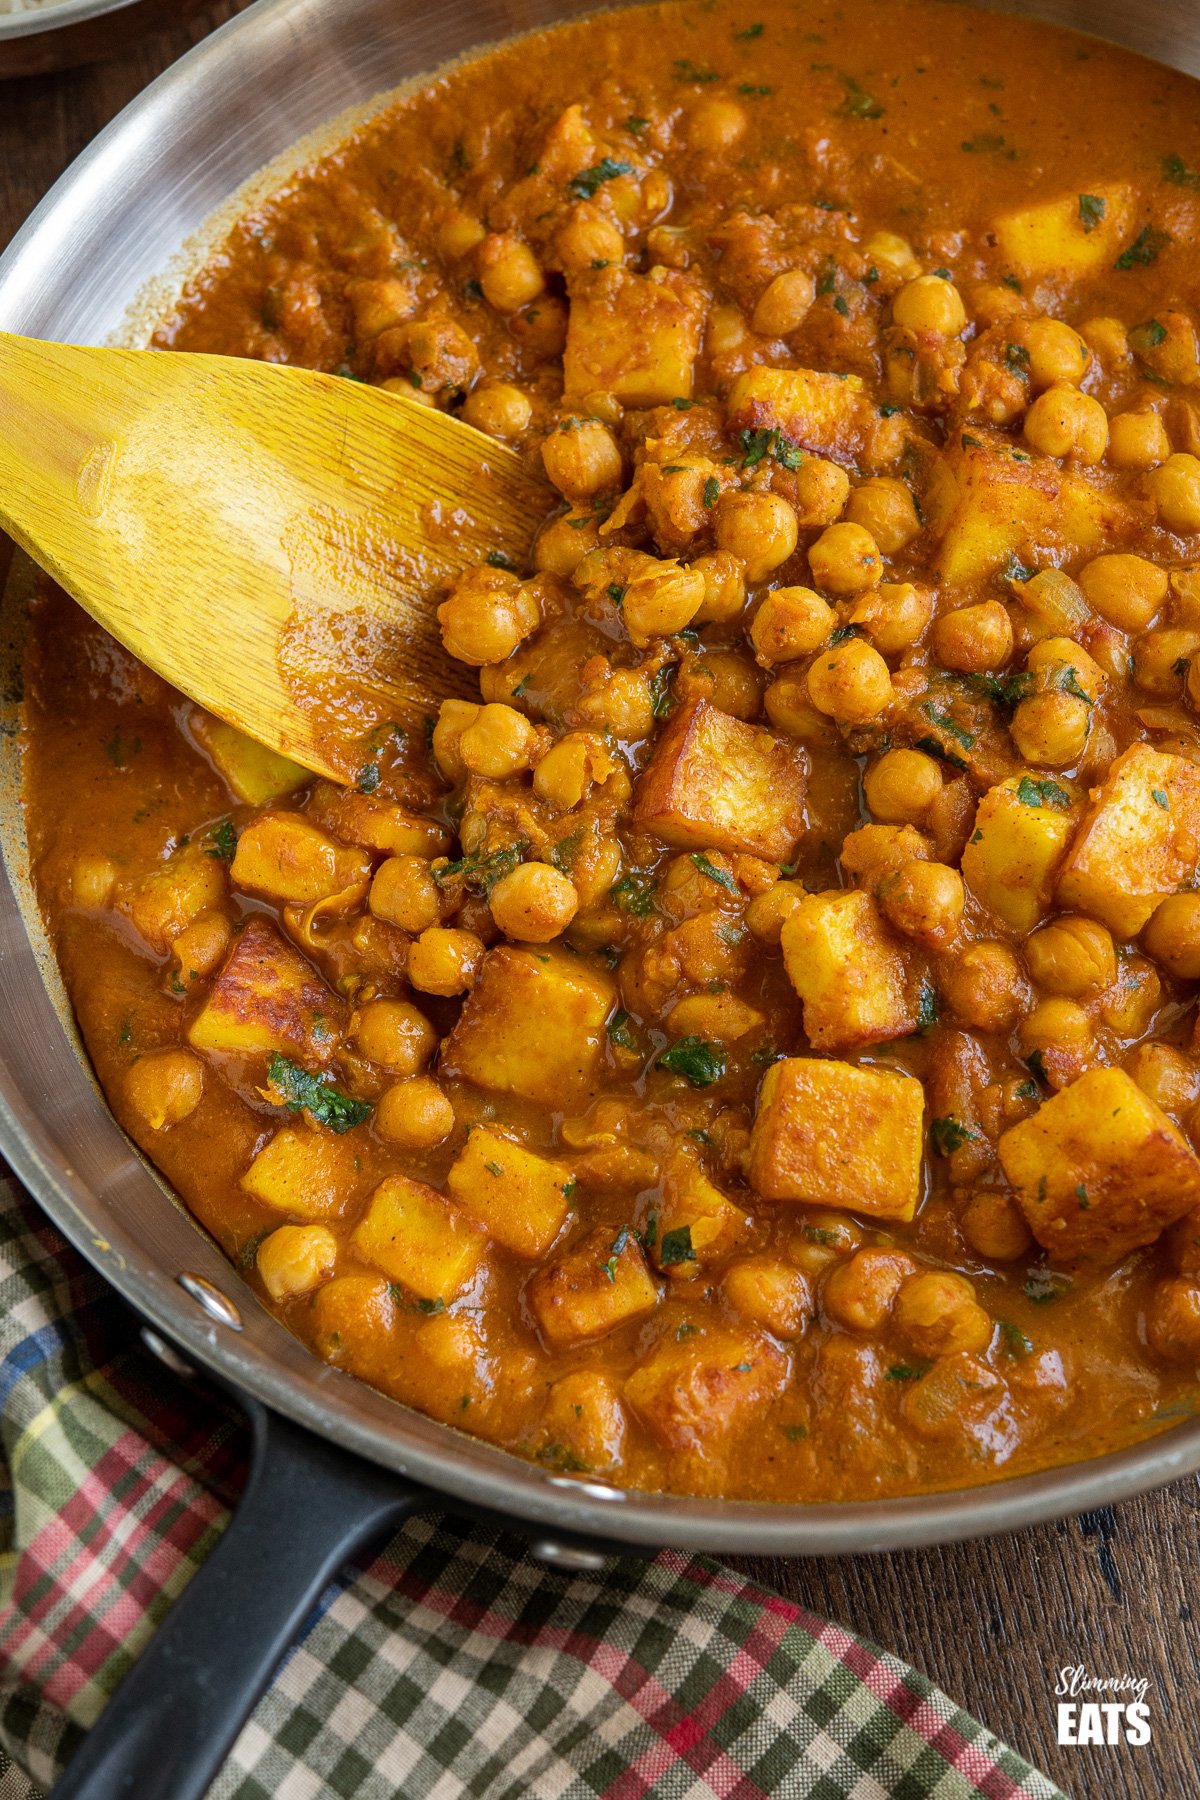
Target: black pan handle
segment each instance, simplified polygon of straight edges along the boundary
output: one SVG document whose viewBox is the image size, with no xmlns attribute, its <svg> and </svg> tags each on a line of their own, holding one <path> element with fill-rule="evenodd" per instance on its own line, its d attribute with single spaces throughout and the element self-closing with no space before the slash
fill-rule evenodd
<svg viewBox="0 0 1200 1800">
<path fill-rule="evenodd" d="M 203 1800 L 244 1724 L 324 1587 L 353 1555 L 429 1502 L 429 1496 L 400 1477 L 314 1436 L 244 1395 L 237 1395 L 253 1426 L 249 1482 L 222 1539 L 188 1585 L 53 1789 L 51 1800 Z"/>
</svg>

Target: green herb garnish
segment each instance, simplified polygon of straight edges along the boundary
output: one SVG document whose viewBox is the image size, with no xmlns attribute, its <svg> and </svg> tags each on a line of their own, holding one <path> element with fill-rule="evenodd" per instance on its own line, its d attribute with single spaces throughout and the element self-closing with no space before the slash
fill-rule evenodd
<svg viewBox="0 0 1200 1800">
<path fill-rule="evenodd" d="M 692 1243 L 690 1225 L 683 1225 L 663 1235 L 659 1261 L 663 1269 L 695 1260 L 695 1255 Z"/>
<path fill-rule="evenodd" d="M 269 1084 L 281 1094 L 283 1104 L 294 1113 L 302 1111 L 337 1134 L 342 1134 L 364 1122 L 371 1114 L 372 1104 L 348 1096 L 330 1085 L 327 1077 L 315 1076 L 277 1052 L 269 1058 L 267 1073 Z"/>
<path fill-rule="evenodd" d="M 695 1035 L 690 1035 L 681 1038 L 658 1057 L 655 1066 L 685 1078 L 693 1087 L 705 1087 L 721 1079 L 726 1071 L 726 1053 L 723 1046 L 709 1042 Z"/>
</svg>

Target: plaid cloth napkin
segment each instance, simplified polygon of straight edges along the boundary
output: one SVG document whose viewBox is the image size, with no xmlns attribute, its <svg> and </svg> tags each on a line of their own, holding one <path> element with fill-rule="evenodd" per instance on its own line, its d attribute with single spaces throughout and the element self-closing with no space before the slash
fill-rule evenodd
<svg viewBox="0 0 1200 1800">
<path fill-rule="evenodd" d="M 1067 1800 L 1057 1788 L 902 1661 L 704 1559 L 664 1551 L 652 1562 L 616 1560 L 600 1579 L 549 1572 L 530 1559 L 515 1536 L 426 1516 L 409 1522 L 377 1560 L 329 1589 L 211 1790 L 210 1800 L 624 1800 L 758 1800 L 765 1796 L 842 1800 Z M 0 1800 L 32 1800 L 25 1774 L 48 1786 L 219 1534 L 239 1480 L 240 1424 L 219 1400 L 173 1379 L 140 1348 L 133 1316 L 11 1182 L 0 1177 L 0 1743 Z"/>
</svg>

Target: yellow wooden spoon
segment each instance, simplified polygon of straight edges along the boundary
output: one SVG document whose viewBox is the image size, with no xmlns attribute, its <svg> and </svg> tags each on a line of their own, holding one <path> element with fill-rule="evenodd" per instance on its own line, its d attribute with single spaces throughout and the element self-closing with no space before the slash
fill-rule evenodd
<svg viewBox="0 0 1200 1800">
<path fill-rule="evenodd" d="M 521 562 L 553 496 L 514 452 L 418 401 L 335 376 L 226 357 L 62 346 L 0 333 L 0 525 L 76 600 L 141 660 L 185 694 L 271 748 L 337 780 L 352 780 L 364 761 L 363 744 L 382 722 L 433 709 L 444 694 L 465 691 L 466 670 L 444 656 L 429 592 L 455 572 L 484 560 Z"/>
</svg>

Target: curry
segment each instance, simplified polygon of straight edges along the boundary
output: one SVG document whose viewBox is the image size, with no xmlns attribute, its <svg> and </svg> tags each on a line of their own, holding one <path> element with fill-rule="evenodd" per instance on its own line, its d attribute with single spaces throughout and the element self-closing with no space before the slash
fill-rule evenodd
<svg viewBox="0 0 1200 1800">
<path fill-rule="evenodd" d="M 611 13 L 501 48 L 404 97 L 245 216 L 185 290 L 159 344 L 317 366 L 453 412 L 542 465 L 555 495 L 526 567 L 472 567 L 428 601 L 473 693 L 366 733 L 355 787 L 315 780 L 166 689 L 56 593 L 41 603 L 29 670 L 26 753 L 29 828 L 39 892 L 89 1053 L 116 1115 L 275 1312 L 321 1356 L 420 1410 L 557 1470 L 644 1488 L 788 1501 L 868 1498 L 976 1483 L 1112 1450 L 1193 1411 L 1200 1360 L 1200 434 L 1200 109 L 1188 80 L 1079 37 L 942 4 L 714 2 Z"/>
</svg>

